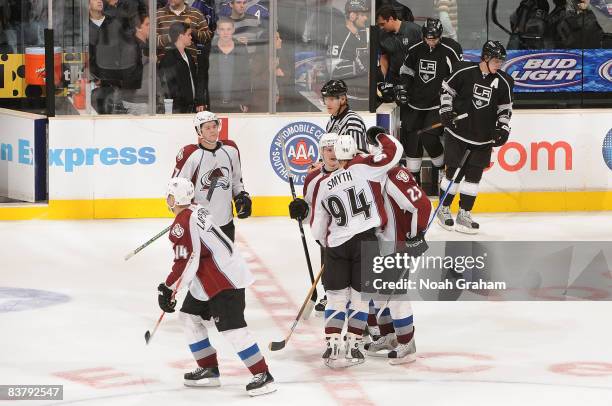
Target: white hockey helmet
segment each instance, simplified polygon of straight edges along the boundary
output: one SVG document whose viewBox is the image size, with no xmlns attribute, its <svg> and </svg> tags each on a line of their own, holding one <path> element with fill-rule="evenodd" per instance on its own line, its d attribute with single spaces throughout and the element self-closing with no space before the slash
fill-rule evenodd
<svg viewBox="0 0 612 406">
<path fill-rule="evenodd" d="M 193 122 L 196 132 L 200 137 L 201 133 L 201 126 L 207 122 L 216 121 L 219 131 L 221 130 L 221 122 L 214 112 L 206 111 L 201 111 L 196 114 L 194 118 Z"/>
<path fill-rule="evenodd" d="M 187 205 L 191 204 L 195 194 L 194 190 L 194 186 L 192 182 L 185 178 L 180 177 L 176 177 L 169 180 L 166 196 L 167 197 L 171 195 L 174 197 L 174 206 L 180 206 Z"/>
<path fill-rule="evenodd" d="M 337 141 L 334 145 L 334 149 L 337 160 L 351 160 L 357 153 L 357 146 L 355 141 L 352 136 L 348 135 L 342 135 L 338 137 Z"/>
<path fill-rule="evenodd" d="M 325 147 L 333 147 L 337 141 L 339 136 L 337 133 L 324 133 L 319 140 L 319 148 L 321 152 Z"/>
</svg>

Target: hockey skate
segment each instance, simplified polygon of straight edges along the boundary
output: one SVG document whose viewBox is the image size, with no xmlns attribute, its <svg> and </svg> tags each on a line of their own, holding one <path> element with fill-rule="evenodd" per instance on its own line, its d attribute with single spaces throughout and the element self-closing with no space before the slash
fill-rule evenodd
<svg viewBox="0 0 612 406">
<path fill-rule="evenodd" d="M 410 363 L 416 361 L 416 350 L 415 341 L 414 337 L 406 344 L 399 344 L 388 354 L 389 364 L 393 365 L 397 365 L 406 363 Z"/>
<path fill-rule="evenodd" d="M 345 359 L 347 363 L 346 367 L 357 365 L 365 362 L 365 358 L 364 354 L 361 349 L 362 341 L 362 337 L 351 333 L 347 333 L 345 337 Z"/>
<path fill-rule="evenodd" d="M 456 221 L 456 228 L 455 226 L 456 231 L 467 234 L 477 234 L 479 230 L 479 224 L 474 221 L 471 216 L 471 212 L 460 208 Z"/>
<path fill-rule="evenodd" d="M 315 311 L 315 316 L 319 317 L 323 317 L 327 301 L 326 295 L 324 295 L 314 307 Z"/>
<path fill-rule="evenodd" d="M 437 221 L 440 226 L 446 230 L 452 231 L 454 227 L 454 221 L 451 214 L 449 206 L 441 206 L 436 215 Z"/>
<path fill-rule="evenodd" d="M 262 395 L 276 391 L 276 387 L 274 385 L 274 379 L 270 373 L 267 371 L 265 372 L 254 375 L 250 383 L 246 387 L 247 392 L 251 396 L 257 396 Z"/>
<path fill-rule="evenodd" d="M 390 351 L 392 351 L 398 344 L 395 334 L 391 333 L 384 336 L 380 336 L 374 337 L 372 342 L 364 344 L 364 348 L 368 356 L 377 357 L 387 357 Z"/>
<path fill-rule="evenodd" d="M 339 363 L 340 349 L 341 347 L 340 334 L 333 334 L 326 336 L 326 349 L 322 356 L 324 360 L 325 365 L 333 369 L 341 366 L 337 366 Z"/>
<path fill-rule="evenodd" d="M 220 387 L 220 382 L 219 378 L 220 376 L 218 367 L 204 368 L 200 367 L 195 370 L 184 374 L 184 385 L 190 387 Z"/>
</svg>

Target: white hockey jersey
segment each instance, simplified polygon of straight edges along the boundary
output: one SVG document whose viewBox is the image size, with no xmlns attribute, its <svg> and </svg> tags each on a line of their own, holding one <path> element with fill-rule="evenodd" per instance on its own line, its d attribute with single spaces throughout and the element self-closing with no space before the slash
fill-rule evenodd
<svg viewBox="0 0 612 406">
<path fill-rule="evenodd" d="M 247 287 L 254 282 L 254 278 L 246 262 L 231 241 L 214 222 L 213 218 L 208 210 L 199 205 L 192 205 L 176 217 L 171 227 L 169 238 L 172 243 L 175 257 L 171 272 L 166 279 L 166 285 L 173 288 L 182 276 L 180 288 L 188 287 L 191 294 L 198 300 L 207 301 L 223 290 L 243 288 Z M 195 259 L 189 264 L 189 258 L 193 254 Z"/>
<path fill-rule="evenodd" d="M 354 157 L 344 168 L 323 176 L 318 180 L 313 191 L 311 229 L 314 238 L 324 246 L 335 247 L 340 245 L 352 238 L 356 234 L 378 227 L 384 228 L 387 222 L 387 215 L 384 207 L 381 182 L 385 179 L 387 171 L 397 165 L 402 155 L 403 149 L 400 143 L 394 138 L 388 135 L 382 134 L 377 137 L 383 151 L 375 155 L 360 154 Z"/>
<path fill-rule="evenodd" d="M 244 190 L 239 151 L 234 141 L 224 140 L 218 142 L 216 148 L 212 150 L 206 149 L 198 144 L 187 145 L 180 150 L 176 158 L 176 164 L 172 177 L 181 177 L 191 180 L 194 185 L 195 191 L 194 202 L 208 209 L 214 218 L 215 224 L 223 226 L 233 220 L 233 212 L 232 201 L 234 197 Z M 212 181 L 216 177 L 216 183 L 209 200 L 207 199 Z"/>
</svg>

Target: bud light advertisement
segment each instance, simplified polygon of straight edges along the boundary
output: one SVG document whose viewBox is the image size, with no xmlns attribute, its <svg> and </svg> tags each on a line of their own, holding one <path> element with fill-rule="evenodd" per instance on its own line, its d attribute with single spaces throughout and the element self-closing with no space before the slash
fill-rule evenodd
<svg viewBox="0 0 612 406">
<path fill-rule="evenodd" d="M 569 49 L 567 50 L 508 50 L 508 57 L 502 69 L 515 79 L 514 92 L 612 92 L 612 49 L 597 49 L 589 50 Z M 464 60 L 476 62 L 480 60 L 480 50 L 469 50 L 464 53 Z"/>
</svg>

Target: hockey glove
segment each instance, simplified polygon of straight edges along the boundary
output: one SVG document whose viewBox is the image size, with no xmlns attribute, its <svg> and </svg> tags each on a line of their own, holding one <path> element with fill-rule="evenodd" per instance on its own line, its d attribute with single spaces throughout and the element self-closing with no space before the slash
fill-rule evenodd
<svg viewBox="0 0 612 406">
<path fill-rule="evenodd" d="M 291 218 L 297 220 L 301 220 L 305 219 L 308 215 L 309 209 L 308 203 L 304 200 L 300 198 L 296 198 L 296 199 L 289 203 L 289 213 Z"/>
<path fill-rule="evenodd" d="M 163 312 L 169 313 L 173 313 L 175 311 L 176 301 L 172 296 L 174 291 L 168 287 L 167 287 L 165 283 L 160 283 L 158 287 L 158 303 Z"/>
<path fill-rule="evenodd" d="M 447 110 L 443 111 L 441 109 L 440 114 L 440 121 L 443 126 L 447 128 L 454 129 L 455 125 L 453 121 L 454 119 L 454 114 L 452 110 L 448 111 Z"/>
<path fill-rule="evenodd" d="M 393 83 L 382 82 L 378 82 L 377 84 L 377 88 L 380 94 L 379 96 L 380 96 L 383 102 L 388 103 L 393 102 L 395 98 L 394 87 Z"/>
<path fill-rule="evenodd" d="M 409 101 L 408 92 L 405 85 L 401 84 L 400 85 L 396 85 L 394 88 L 395 98 L 396 103 L 400 105 L 404 105 L 408 104 Z"/>
<path fill-rule="evenodd" d="M 428 248 L 428 245 L 424 238 L 424 234 L 420 231 L 416 236 L 412 237 L 407 236 L 406 242 L 405 244 L 407 248 L 407 253 L 413 257 L 417 257 L 426 252 Z"/>
<path fill-rule="evenodd" d="M 252 208 L 252 203 L 249 194 L 245 191 L 241 191 L 234 199 L 235 206 L 236 210 L 238 219 L 245 219 L 251 216 Z"/>
<path fill-rule="evenodd" d="M 371 126 L 366 132 L 366 140 L 367 144 L 376 146 L 380 145 L 376 137 L 380 134 L 382 133 L 386 134 L 387 130 L 386 129 L 379 126 Z"/>
<path fill-rule="evenodd" d="M 497 128 L 494 132 L 492 136 L 493 142 L 494 140 L 493 146 L 495 147 L 499 147 L 505 144 L 507 141 L 509 137 L 509 132 L 506 130 L 501 128 Z"/>
</svg>

